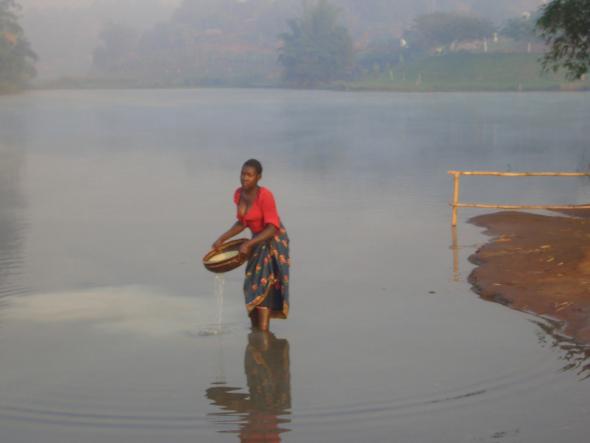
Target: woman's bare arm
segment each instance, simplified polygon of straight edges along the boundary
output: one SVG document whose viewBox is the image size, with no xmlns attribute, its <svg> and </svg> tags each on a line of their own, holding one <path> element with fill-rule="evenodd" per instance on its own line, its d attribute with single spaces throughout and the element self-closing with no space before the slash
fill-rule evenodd
<svg viewBox="0 0 590 443">
<path fill-rule="evenodd" d="M 228 230 L 224 233 L 220 235 L 218 239 L 212 245 L 213 249 L 217 249 L 228 239 L 242 232 L 246 227 L 239 222 L 235 222 L 233 226 Z"/>
<path fill-rule="evenodd" d="M 264 230 L 259 233 L 254 237 L 250 240 L 244 243 L 240 248 L 240 252 L 245 253 L 243 254 L 249 255 L 251 249 L 256 245 L 270 239 L 276 235 L 277 229 L 273 224 L 267 224 Z"/>
</svg>

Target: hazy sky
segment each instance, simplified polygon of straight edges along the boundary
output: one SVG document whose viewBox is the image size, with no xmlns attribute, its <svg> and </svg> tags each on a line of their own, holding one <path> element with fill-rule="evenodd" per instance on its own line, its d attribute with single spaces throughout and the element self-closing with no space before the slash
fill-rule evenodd
<svg viewBox="0 0 590 443">
<path fill-rule="evenodd" d="M 155 23 L 169 20 L 177 7 L 184 0 L 18 0 L 23 7 L 22 23 L 34 49 L 40 57 L 37 67 L 40 79 L 54 78 L 62 76 L 79 76 L 87 74 L 92 61 L 92 54 L 98 43 L 98 34 L 106 23 L 113 22 L 130 26 L 140 31 L 151 28 Z M 542 3 L 542 0 L 391 0 L 392 15 L 401 23 L 411 23 L 415 15 L 436 10 L 450 9 L 466 11 L 472 10 L 488 17 L 497 22 L 513 14 L 519 14 L 526 9 L 531 10 Z M 404 11 L 408 17 L 396 15 L 398 10 Z M 360 11 L 365 0 L 358 0 Z M 348 0 L 330 0 L 336 4 Z M 235 0 L 243 3 L 250 0 Z M 278 1 L 294 1 L 292 0 L 274 0 Z"/>
<path fill-rule="evenodd" d="M 168 19 L 182 0 L 18 0 L 22 7 L 22 23 L 35 51 L 40 57 L 37 67 L 40 79 L 53 78 L 63 76 L 78 76 L 86 74 L 92 61 L 92 53 L 98 43 L 98 34 L 105 23 L 114 22 L 125 24 L 140 29 L 148 28 L 158 21 L 164 21 Z"/>
<path fill-rule="evenodd" d="M 78 6 L 76 7 L 84 6 L 88 6 L 94 3 L 100 3 L 101 0 L 37 0 L 20 0 L 21 5 L 28 7 L 29 6 Z M 176 5 L 183 0 L 158 0 L 159 3 Z M 136 3 L 141 4 L 141 0 L 121 0 L 117 3 Z M 102 3 L 114 3 L 107 0 Z"/>
</svg>

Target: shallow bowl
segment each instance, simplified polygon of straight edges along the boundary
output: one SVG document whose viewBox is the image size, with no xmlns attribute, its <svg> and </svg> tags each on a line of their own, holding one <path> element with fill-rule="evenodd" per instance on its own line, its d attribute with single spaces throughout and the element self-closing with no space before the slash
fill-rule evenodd
<svg viewBox="0 0 590 443">
<path fill-rule="evenodd" d="M 242 265 L 247 259 L 246 255 L 239 253 L 239 249 L 242 244 L 249 240 L 245 238 L 230 241 L 223 244 L 218 248 L 210 251 L 202 258 L 203 264 L 209 271 L 216 273 L 224 273 L 232 270 Z"/>
</svg>

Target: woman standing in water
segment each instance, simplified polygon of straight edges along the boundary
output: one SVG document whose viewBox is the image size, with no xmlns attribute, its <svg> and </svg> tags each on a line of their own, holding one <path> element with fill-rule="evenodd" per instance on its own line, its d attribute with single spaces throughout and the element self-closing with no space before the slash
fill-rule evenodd
<svg viewBox="0 0 590 443">
<path fill-rule="evenodd" d="M 213 248 L 217 249 L 227 240 L 248 228 L 252 231 L 252 238 L 241 246 L 240 251 L 248 257 L 245 274 L 244 291 L 246 306 L 253 327 L 268 331 L 270 318 L 287 318 L 289 307 L 289 237 L 278 215 L 273 194 L 267 188 L 257 185 L 262 177 L 262 165 L 256 159 L 250 159 L 242 165 L 240 181 L 242 186 L 234 192 L 234 202 L 237 207 L 237 222 L 214 242 Z"/>
</svg>

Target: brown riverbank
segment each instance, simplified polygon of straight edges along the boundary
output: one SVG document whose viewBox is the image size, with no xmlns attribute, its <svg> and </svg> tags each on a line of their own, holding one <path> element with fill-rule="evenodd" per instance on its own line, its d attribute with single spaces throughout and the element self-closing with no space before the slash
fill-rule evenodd
<svg viewBox="0 0 590 443">
<path fill-rule="evenodd" d="M 590 344 L 590 211 L 582 210 L 563 216 L 548 216 L 528 213 L 505 211 L 473 217 L 470 222 L 486 229 L 485 233 L 493 237 L 488 243 L 477 250 L 469 259 L 478 266 L 469 275 L 469 281 L 477 293 L 484 299 L 504 304 L 512 308 L 552 318 L 563 323 L 562 332 L 580 343 Z"/>
</svg>

